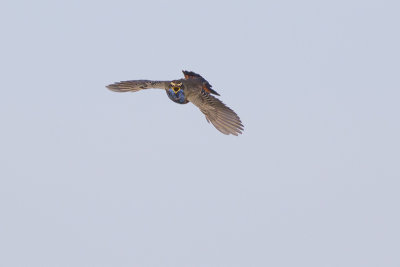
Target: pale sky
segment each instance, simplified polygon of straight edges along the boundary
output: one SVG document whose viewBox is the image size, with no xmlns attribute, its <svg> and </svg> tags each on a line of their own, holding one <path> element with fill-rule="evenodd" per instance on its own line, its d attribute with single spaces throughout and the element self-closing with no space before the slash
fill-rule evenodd
<svg viewBox="0 0 400 267">
<path fill-rule="evenodd" d="M 2 88 L 0 103 L 1 138 L 0 145 L 0 266 L 136 266 L 140 267 L 237 266 L 311 267 L 400 266 L 400 140 L 400 79 L 399 2 L 378 0 L 294 1 L 121 1 L 15 1 L 7 0 L 0 3 L 1 55 L 0 65 Z M 105 86 L 116 81 L 138 79 L 170 80 L 182 78 L 181 70 L 190 70 L 203 75 L 221 95 L 220 99 L 239 114 L 245 126 L 243 136 L 225 136 L 217 131 L 193 104 L 181 105 L 173 103 L 161 89 L 120 94 L 109 91 Z"/>
</svg>

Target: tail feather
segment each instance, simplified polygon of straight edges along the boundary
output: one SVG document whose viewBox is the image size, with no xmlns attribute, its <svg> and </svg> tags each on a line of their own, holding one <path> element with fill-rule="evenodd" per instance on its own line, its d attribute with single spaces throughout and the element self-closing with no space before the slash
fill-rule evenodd
<svg viewBox="0 0 400 267">
<path fill-rule="evenodd" d="M 220 96 L 216 91 L 212 89 L 212 85 L 205 79 L 200 75 L 194 72 L 190 71 L 184 71 L 184 70 L 182 71 L 186 80 L 191 79 L 201 79 L 203 82 L 203 88 L 206 92 Z"/>
</svg>

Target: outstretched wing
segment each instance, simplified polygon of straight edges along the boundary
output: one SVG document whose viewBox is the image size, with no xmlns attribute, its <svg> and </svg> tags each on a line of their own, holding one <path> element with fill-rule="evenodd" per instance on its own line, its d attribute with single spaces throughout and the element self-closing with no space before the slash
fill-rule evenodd
<svg viewBox="0 0 400 267">
<path fill-rule="evenodd" d="M 233 110 L 228 107 L 221 101 L 215 97 L 206 93 L 202 93 L 198 95 L 189 95 L 188 100 L 198 107 L 201 111 L 201 112 L 205 114 L 207 121 L 212 123 L 219 131 L 227 135 L 231 134 L 236 135 L 241 134 L 244 129 L 244 127 L 239 117 Z"/>
<path fill-rule="evenodd" d="M 167 89 L 169 85 L 170 82 L 166 81 L 161 81 L 141 80 L 132 80 L 130 81 L 123 81 L 114 83 L 107 86 L 106 87 L 111 90 L 117 92 L 135 92 L 144 89 L 156 88 L 163 89 Z"/>
<path fill-rule="evenodd" d="M 216 91 L 212 89 L 212 85 L 205 79 L 200 75 L 196 73 L 189 71 L 182 71 L 186 80 L 191 79 L 199 79 L 202 81 L 203 85 L 202 84 L 203 90 L 204 90 L 209 93 L 214 94 L 219 96 L 219 95 Z"/>
</svg>

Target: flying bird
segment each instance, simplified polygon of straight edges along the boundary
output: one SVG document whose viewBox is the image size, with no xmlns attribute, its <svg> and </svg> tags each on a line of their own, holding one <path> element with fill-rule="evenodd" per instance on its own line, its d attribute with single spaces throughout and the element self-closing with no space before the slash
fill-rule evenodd
<svg viewBox="0 0 400 267">
<path fill-rule="evenodd" d="M 220 96 L 214 89 L 213 91 L 211 84 L 200 75 L 190 71 L 182 71 L 184 75 L 184 79 L 168 81 L 137 80 L 123 81 L 106 86 L 109 89 L 116 92 L 133 92 L 153 88 L 164 89 L 170 99 L 176 103 L 183 104 L 190 102 L 197 106 L 205 116 L 207 121 L 212 123 L 217 130 L 227 135 L 231 134 L 236 136 L 242 133 L 244 127 L 238 115 L 231 109 L 225 105 L 222 101 L 212 95 Z"/>
</svg>

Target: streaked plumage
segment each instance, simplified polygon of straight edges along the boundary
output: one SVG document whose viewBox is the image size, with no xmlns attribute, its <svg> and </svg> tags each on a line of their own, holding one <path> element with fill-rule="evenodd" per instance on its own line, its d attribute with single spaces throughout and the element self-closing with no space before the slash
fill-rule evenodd
<svg viewBox="0 0 400 267">
<path fill-rule="evenodd" d="M 237 135 L 242 133 L 244 127 L 238 115 L 212 94 L 220 96 L 203 77 L 193 72 L 187 71 L 183 71 L 184 79 L 169 81 L 134 80 L 118 82 L 107 86 L 108 89 L 117 92 L 135 92 L 144 89 L 156 88 L 165 90 L 169 98 L 173 101 L 180 104 L 184 104 L 191 102 L 198 107 L 203 114 L 205 114 L 207 121 L 212 123 L 219 131 L 225 134 L 230 134 Z"/>
</svg>

